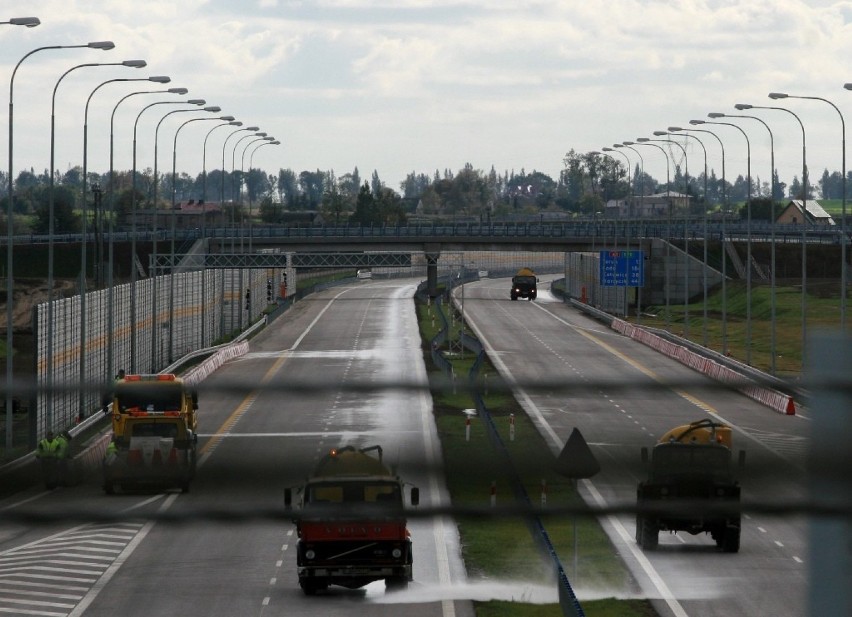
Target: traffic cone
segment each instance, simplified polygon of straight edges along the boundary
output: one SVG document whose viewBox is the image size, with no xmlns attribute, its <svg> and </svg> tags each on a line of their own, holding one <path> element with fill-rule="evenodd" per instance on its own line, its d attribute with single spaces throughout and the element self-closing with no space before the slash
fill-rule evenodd
<svg viewBox="0 0 852 617">
<path fill-rule="evenodd" d="M 795 404 L 792 397 L 788 397 L 787 405 L 785 411 L 786 415 L 795 415 L 796 411 L 795 408 Z"/>
</svg>

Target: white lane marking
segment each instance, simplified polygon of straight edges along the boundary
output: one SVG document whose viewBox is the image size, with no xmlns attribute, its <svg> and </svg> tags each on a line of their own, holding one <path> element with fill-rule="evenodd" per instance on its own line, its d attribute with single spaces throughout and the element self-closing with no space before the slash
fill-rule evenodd
<svg viewBox="0 0 852 617">
<path fill-rule="evenodd" d="M 154 527 L 155 522 L 149 520 L 128 544 L 127 546 L 95 584 L 88 592 L 84 598 L 71 613 L 67 617 L 81 617 L 86 610 L 115 575 L 121 567 Z M 180 493 L 173 493 L 168 496 L 158 510 L 161 513 L 167 511 L 178 497 Z"/>
<path fill-rule="evenodd" d="M 555 452 L 560 452 L 564 445 L 555 430 L 547 421 L 539 409 L 527 394 L 517 383 L 513 376 L 482 332 L 469 316 L 469 324 L 495 364 L 520 400 L 522 406 L 550 440 Z M 676 617 L 688 617 L 688 615 L 662 578 L 647 558 L 638 548 L 630 535 L 618 519 L 610 514 L 606 519 L 645 572 L 661 597 L 666 603 Z M 582 484 L 587 489 L 599 506 L 607 506 L 606 502 L 593 483 L 589 480 L 583 480 Z M 569 324 L 545 309 L 541 309 L 563 323 Z"/>
<path fill-rule="evenodd" d="M 803 560 L 797 556 L 793 556 L 793 560 L 800 564 L 804 563 L 803 562 Z"/>
</svg>

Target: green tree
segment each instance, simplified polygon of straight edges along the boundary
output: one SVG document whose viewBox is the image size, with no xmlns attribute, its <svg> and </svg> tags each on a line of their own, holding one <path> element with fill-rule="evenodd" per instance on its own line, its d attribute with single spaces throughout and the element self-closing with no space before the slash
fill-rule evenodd
<svg viewBox="0 0 852 617">
<path fill-rule="evenodd" d="M 356 201 L 355 210 L 351 216 L 349 221 L 363 225 L 377 224 L 381 223 L 381 218 L 375 203 L 375 198 L 374 198 L 369 184 L 365 181 L 358 194 Z"/>
<path fill-rule="evenodd" d="M 81 230 L 81 218 L 74 210 L 75 198 L 74 193 L 68 186 L 60 185 L 54 187 L 53 198 L 54 226 L 53 233 L 75 233 Z M 43 187 L 38 194 L 38 205 L 36 209 L 36 216 L 33 228 L 34 233 L 45 234 L 49 233 L 49 188 Z"/>
<path fill-rule="evenodd" d="M 287 209 L 295 209 L 298 198 L 298 181 L 295 172 L 289 169 L 280 169 L 278 174 L 277 183 L 277 188 L 279 195 L 279 202 L 287 205 Z"/>
</svg>

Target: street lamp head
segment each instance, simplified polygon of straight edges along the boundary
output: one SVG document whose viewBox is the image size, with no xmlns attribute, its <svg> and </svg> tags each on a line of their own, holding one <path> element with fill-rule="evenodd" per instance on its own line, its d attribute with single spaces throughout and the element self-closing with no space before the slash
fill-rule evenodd
<svg viewBox="0 0 852 617">
<path fill-rule="evenodd" d="M 717 118 L 721 118 L 726 117 L 726 114 L 719 112 L 710 112 L 712 113 L 708 113 L 708 117 L 716 119 Z"/>
<path fill-rule="evenodd" d="M 112 41 L 98 41 L 96 42 L 91 42 L 86 45 L 86 47 L 95 49 L 108 50 L 112 50 L 115 46 Z"/>
<path fill-rule="evenodd" d="M 614 151 L 613 148 L 608 147 L 604 147 L 603 146 L 602 151 L 607 152 Z"/>
<path fill-rule="evenodd" d="M 242 126 L 244 122 L 240 121 L 234 121 L 229 123 L 232 125 L 237 126 Z"/>
<path fill-rule="evenodd" d="M 738 110 L 745 110 L 752 109 L 753 106 L 750 104 L 745 104 L 739 103 L 734 105 L 734 107 Z"/>
<path fill-rule="evenodd" d="M 668 132 L 666 131 L 655 131 L 652 133 L 656 136 L 661 136 L 668 135 Z"/>
<path fill-rule="evenodd" d="M 40 20 L 36 17 L 22 17 L 18 18 L 13 18 L 8 22 L 12 25 L 22 25 L 31 28 L 40 25 Z"/>
<path fill-rule="evenodd" d="M 650 138 L 640 137 L 635 140 L 639 143 L 642 143 L 650 141 Z"/>
<path fill-rule="evenodd" d="M 269 136 L 262 138 L 267 141 L 273 141 L 276 139 L 272 136 Z"/>
<path fill-rule="evenodd" d="M 206 100 L 202 99 L 191 99 L 186 101 L 186 103 L 200 106 L 206 104 Z"/>
<path fill-rule="evenodd" d="M 680 127 L 674 126 L 670 126 L 672 127 L 668 127 L 668 131 L 672 132 L 683 131 L 684 129 Z"/>
<path fill-rule="evenodd" d="M 188 93 L 188 89 L 184 87 L 174 87 L 176 88 L 171 88 L 167 90 L 168 93 L 177 94 L 183 95 Z"/>
<path fill-rule="evenodd" d="M 599 155 L 602 153 L 598 151 L 590 151 L 589 154 L 594 155 Z"/>
<path fill-rule="evenodd" d="M 621 143 L 626 146 L 633 145 L 634 145 L 635 142 L 631 141 L 625 141 Z"/>
<path fill-rule="evenodd" d="M 203 108 L 204 111 L 213 113 L 217 113 L 221 111 L 221 107 L 217 106 L 208 106 Z"/>
<path fill-rule="evenodd" d="M 172 79 L 168 76 L 152 76 L 148 78 L 148 82 L 149 81 L 157 83 L 169 83 Z"/>
<path fill-rule="evenodd" d="M 120 63 L 123 64 L 121 65 L 133 68 L 142 68 L 148 65 L 145 60 L 127 60 Z"/>
<path fill-rule="evenodd" d="M 276 141 L 270 142 L 270 145 L 279 145 L 282 143 L 278 140 L 274 140 Z"/>
<path fill-rule="evenodd" d="M 246 127 L 245 131 L 246 130 L 251 131 L 255 131 L 259 130 L 259 127 L 257 126 L 253 126 L 251 127 Z"/>
<path fill-rule="evenodd" d="M 705 124 L 705 121 L 703 120 L 694 119 L 689 121 L 689 123 L 692 125 L 698 125 Z"/>
<path fill-rule="evenodd" d="M 224 116 L 220 116 L 218 119 L 220 120 L 227 121 L 232 121 L 235 119 L 234 116 L 228 115 Z"/>
<path fill-rule="evenodd" d="M 781 93 L 773 92 L 768 94 L 768 97 L 772 99 L 780 99 L 787 98 L 789 95 L 785 93 Z"/>
</svg>

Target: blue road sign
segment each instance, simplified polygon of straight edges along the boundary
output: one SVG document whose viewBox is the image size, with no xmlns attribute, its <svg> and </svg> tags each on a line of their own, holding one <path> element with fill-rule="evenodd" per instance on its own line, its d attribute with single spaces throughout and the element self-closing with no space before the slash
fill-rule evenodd
<svg viewBox="0 0 852 617">
<path fill-rule="evenodd" d="M 600 285 L 604 287 L 644 287 L 644 255 L 642 250 L 626 250 L 624 251 L 600 251 Z"/>
</svg>

